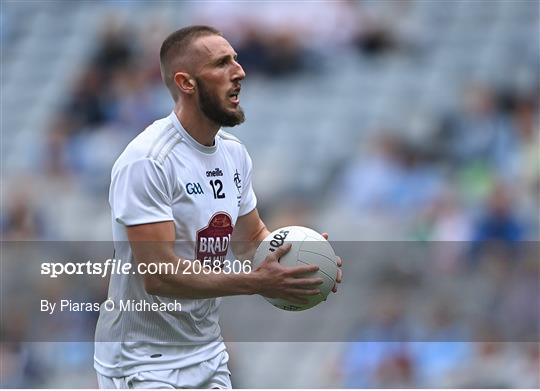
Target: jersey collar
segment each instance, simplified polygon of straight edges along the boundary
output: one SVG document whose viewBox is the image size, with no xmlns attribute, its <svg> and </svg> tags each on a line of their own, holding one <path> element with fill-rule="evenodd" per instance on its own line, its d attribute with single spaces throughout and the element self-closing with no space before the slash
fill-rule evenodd
<svg viewBox="0 0 540 391">
<path fill-rule="evenodd" d="M 214 146 L 206 146 L 201 144 L 194 139 L 183 127 L 179 121 L 174 111 L 172 111 L 168 118 L 170 119 L 176 129 L 185 140 L 194 148 L 203 153 L 208 154 L 213 154 L 217 150 L 218 142 L 217 136 L 214 141 Z"/>
</svg>

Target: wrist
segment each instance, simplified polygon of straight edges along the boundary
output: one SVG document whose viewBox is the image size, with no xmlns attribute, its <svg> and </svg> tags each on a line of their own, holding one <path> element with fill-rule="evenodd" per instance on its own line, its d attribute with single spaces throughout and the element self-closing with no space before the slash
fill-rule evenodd
<svg viewBox="0 0 540 391">
<path fill-rule="evenodd" d="M 261 283 L 258 273 L 254 272 L 250 272 L 252 273 L 245 274 L 246 290 L 246 294 L 250 295 L 259 294 L 260 294 L 262 284 Z"/>
</svg>

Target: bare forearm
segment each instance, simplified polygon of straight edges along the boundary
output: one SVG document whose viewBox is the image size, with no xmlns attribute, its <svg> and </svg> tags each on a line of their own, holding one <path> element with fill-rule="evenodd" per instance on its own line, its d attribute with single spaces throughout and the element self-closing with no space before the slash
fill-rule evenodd
<svg viewBox="0 0 540 391">
<path fill-rule="evenodd" d="M 128 227 L 128 236 L 135 260 L 139 263 L 146 263 L 156 261 L 174 264 L 180 262 L 178 270 L 166 274 L 142 275 L 145 289 L 150 294 L 174 298 L 197 299 L 237 295 L 247 295 L 260 293 L 262 285 L 258 273 L 247 273 L 246 269 L 241 274 L 236 274 L 225 269 L 217 271 L 212 268 L 210 272 L 200 269 L 201 273 L 196 273 L 192 267 L 189 274 L 187 269 L 190 265 L 185 261 L 178 258 L 175 252 L 175 230 L 172 222 L 162 222 Z M 240 262 L 251 261 L 259 243 L 270 233 L 255 209 L 247 215 L 240 217 L 238 221 L 243 223 L 237 224 L 236 233 L 231 244 L 236 257 Z"/>
<path fill-rule="evenodd" d="M 183 274 L 185 269 L 176 274 L 165 274 L 149 276 L 145 276 L 145 286 L 148 293 L 161 296 L 184 299 L 199 299 L 239 295 L 249 295 L 258 293 L 259 285 L 257 281 L 257 276 L 251 273 L 242 273 L 238 274 L 212 271 L 208 274 L 191 272 L 190 274 Z"/>
<path fill-rule="evenodd" d="M 252 271 L 245 270 L 240 274 L 228 273 L 226 267 L 222 270 L 209 270 L 202 264 L 198 274 L 194 270 L 189 274 L 186 269 L 191 266 L 188 262 L 177 257 L 175 251 L 175 233 L 173 221 L 133 225 L 126 229 L 135 261 L 144 264 L 155 262 L 177 264 L 179 270 L 168 270 L 165 266 L 166 274 L 147 274 L 142 276 L 146 292 L 155 295 L 183 299 L 201 299 L 225 296 L 259 294 L 268 297 L 278 297 L 300 303 L 305 301 L 303 296 L 320 294 L 317 286 L 323 283 L 322 278 L 305 278 L 307 274 L 317 271 L 318 267 L 314 265 L 287 267 L 280 265 L 279 259 L 290 249 L 290 245 L 281 246 L 274 252 L 266 256 L 256 269 L 252 266 Z M 243 262 L 252 258 L 258 244 L 270 233 L 260 219 L 256 209 L 238 219 L 236 241 L 244 246 L 236 246 L 232 243 L 238 259 Z"/>
<path fill-rule="evenodd" d="M 230 273 L 216 273 L 212 272 L 207 274 L 201 273 L 183 274 L 183 270 L 178 274 L 169 274 L 158 276 L 157 281 L 154 282 L 155 288 L 154 294 L 162 296 L 174 298 L 197 299 L 239 295 L 249 295 L 259 293 L 260 285 L 256 276 L 251 273 L 242 273 L 238 274 Z M 233 250 L 237 259 L 243 262 L 252 260 L 259 243 L 271 233 L 263 224 L 258 231 L 252 236 L 251 240 L 233 244 Z"/>
<path fill-rule="evenodd" d="M 234 254 L 238 259 L 243 260 L 252 260 L 258 246 L 270 233 L 270 232 L 263 223 L 256 232 L 252 235 L 248 241 L 233 242 L 232 245 Z"/>
</svg>

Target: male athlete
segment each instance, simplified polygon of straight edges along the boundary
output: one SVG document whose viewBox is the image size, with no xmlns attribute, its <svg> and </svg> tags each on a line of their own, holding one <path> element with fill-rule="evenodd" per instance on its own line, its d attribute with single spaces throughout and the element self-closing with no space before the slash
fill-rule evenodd
<svg viewBox="0 0 540 391">
<path fill-rule="evenodd" d="M 160 58 L 162 77 L 175 102 L 174 111 L 167 117 L 154 122 L 131 142 L 115 163 L 112 172 L 109 200 L 112 211 L 113 237 L 117 259 L 130 262 L 134 265 L 197 259 L 225 259 L 231 244 L 237 260 L 251 259 L 258 243 L 270 233 L 258 215 L 251 179 L 251 160 L 243 144 L 219 128 L 236 126 L 244 121 L 244 114 L 239 104 L 239 94 L 245 74 L 232 47 L 216 29 L 204 26 L 191 26 L 172 33 L 162 44 Z M 322 279 L 305 277 L 306 273 L 315 272 L 319 267 L 310 265 L 287 268 L 280 265 L 279 259 L 291 246 L 282 246 L 251 273 L 238 274 L 219 272 L 182 274 L 186 263 L 175 273 L 147 274 L 115 274 L 111 276 L 108 304 L 102 306 L 96 331 L 95 364 L 100 388 L 231 388 L 230 373 L 227 366 L 228 358 L 218 325 L 218 309 L 221 296 L 258 294 L 303 303 L 306 296 L 318 294 Z M 122 311 L 119 305 L 123 299 L 163 304 L 181 300 L 181 310 L 151 311 Z M 341 282 L 341 270 L 336 281 Z"/>
</svg>

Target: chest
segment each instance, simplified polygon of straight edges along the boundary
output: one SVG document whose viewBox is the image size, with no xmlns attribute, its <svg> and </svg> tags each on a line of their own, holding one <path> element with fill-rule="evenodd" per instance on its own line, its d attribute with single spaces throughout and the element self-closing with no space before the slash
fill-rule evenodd
<svg viewBox="0 0 540 391">
<path fill-rule="evenodd" d="M 178 160 L 175 165 L 173 182 L 174 194 L 172 206 L 177 232 L 177 238 L 181 240 L 200 241 L 202 237 L 208 237 L 221 242 L 229 240 L 237 220 L 242 199 L 244 182 L 244 168 L 233 156 L 223 153 L 212 157 L 186 159 Z"/>
</svg>

